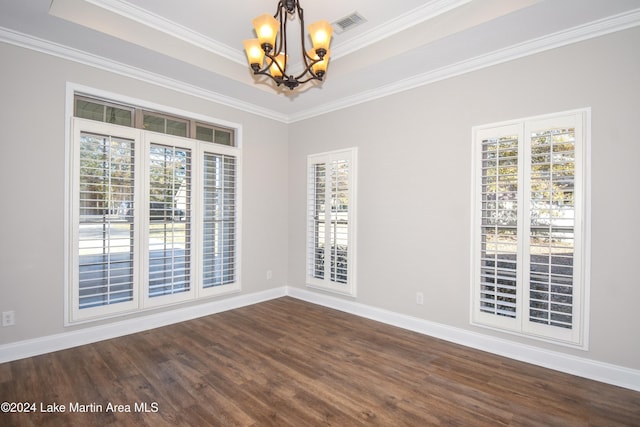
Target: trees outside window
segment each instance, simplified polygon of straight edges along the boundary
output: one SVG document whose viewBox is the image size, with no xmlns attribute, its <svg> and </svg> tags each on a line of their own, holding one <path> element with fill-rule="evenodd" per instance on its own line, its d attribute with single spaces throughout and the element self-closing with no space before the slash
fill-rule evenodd
<svg viewBox="0 0 640 427">
<path fill-rule="evenodd" d="M 473 210 L 474 226 L 472 323 L 582 347 L 586 346 L 585 322 L 588 285 L 586 218 L 587 212 L 588 134 L 589 110 L 576 111 L 474 128 L 474 197 Z"/>
<path fill-rule="evenodd" d="M 69 215 L 68 322 L 86 321 L 240 290 L 238 255 L 240 251 L 239 230 L 239 174 L 241 151 L 235 147 L 74 117 L 70 144 Z"/>
</svg>

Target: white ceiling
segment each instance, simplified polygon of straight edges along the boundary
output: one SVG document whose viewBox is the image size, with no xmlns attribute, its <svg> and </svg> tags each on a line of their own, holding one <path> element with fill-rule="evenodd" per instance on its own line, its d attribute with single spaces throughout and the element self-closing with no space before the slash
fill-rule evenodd
<svg viewBox="0 0 640 427">
<path fill-rule="evenodd" d="M 222 103 L 286 122 L 290 122 L 369 100 L 519 57 L 630 27 L 640 25 L 640 0 L 320 0 L 300 0 L 307 25 L 322 18 L 333 22 L 356 11 L 366 19 L 366 23 L 340 34 L 334 34 L 331 60 L 325 81 L 318 85 L 305 85 L 293 91 L 275 88 L 270 82 L 251 75 L 243 50 L 242 40 L 255 37 L 250 20 L 263 13 L 275 13 L 277 2 L 273 0 L 0 0 L 0 40 L 37 49 L 209 98 Z M 299 40 L 299 33 L 290 35 L 290 45 Z"/>
</svg>

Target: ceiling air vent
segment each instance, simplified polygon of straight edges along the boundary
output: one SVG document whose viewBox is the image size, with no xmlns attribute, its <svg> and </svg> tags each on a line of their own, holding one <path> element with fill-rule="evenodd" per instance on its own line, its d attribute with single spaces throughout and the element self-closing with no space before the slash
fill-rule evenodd
<svg viewBox="0 0 640 427">
<path fill-rule="evenodd" d="M 332 25 L 336 33 L 340 34 L 348 30 L 350 30 L 363 23 L 367 22 L 365 18 L 357 12 L 351 14 L 336 21 Z"/>
</svg>

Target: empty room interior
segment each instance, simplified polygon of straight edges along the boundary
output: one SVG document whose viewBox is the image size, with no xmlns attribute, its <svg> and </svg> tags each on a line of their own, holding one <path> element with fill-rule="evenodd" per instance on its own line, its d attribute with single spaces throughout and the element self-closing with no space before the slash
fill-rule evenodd
<svg viewBox="0 0 640 427">
<path fill-rule="evenodd" d="M 640 2 L 633 0 L 408 0 L 394 2 L 307 0 L 260 1 L 44 0 L 0 1 L 0 50 L 2 226 L 0 253 L 0 425 L 423 426 L 427 425 L 640 426 L 639 246 L 640 228 L 640 183 L 638 124 L 640 120 Z"/>
</svg>

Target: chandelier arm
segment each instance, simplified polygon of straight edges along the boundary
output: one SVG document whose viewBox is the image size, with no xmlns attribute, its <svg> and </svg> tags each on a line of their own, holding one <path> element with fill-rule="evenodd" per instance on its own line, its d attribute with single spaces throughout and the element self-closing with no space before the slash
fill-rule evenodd
<svg viewBox="0 0 640 427">
<path fill-rule="evenodd" d="M 308 74 L 312 77 L 310 77 L 304 82 L 311 80 L 312 79 L 322 80 L 322 77 L 317 74 L 313 71 L 313 65 L 314 65 L 322 60 L 318 60 L 310 59 L 312 62 L 308 64 L 304 70 L 297 76 L 295 77 L 297 81 L 298 80 L 302 78 L 306 75 Z M 301 81 L 300 81 L 300 83 L 305 83 Z"/>
<path fill-rule="evenodd" d="M 277 56 L 270 55 L 272 54 L 265 53 L 265 55 L 271 62 L 265 67 L 261 71 L 267 72 L 271 67 L 274 63 L 276 66 L 282 74 L 284 77 L 286 74 L 286 59 L 285 60 L 284 65 L 285 66 L 281 66 L 279 62 L 276 59 Z M 286 50 L 285 51 L 285 58 L 286 58 Z"/>
<path fill-rule="evenodd" d="M 276 45 L 274 52 L 274 56 L 278 56 L 282 52 L 283 48 L 283 42 L 286 43 L 286 37 L 283 36 L 286 34 L 286 29 L 284 24 L 286 21 L 286 15 L 285 6 L 281 0 L 280 0 L 278 4 L 278 8 L 275 14 L 274 13 L 274 18 L 279 21 L 280 25 L 280 29 L 279 34 L 276 40 Z M 284 48 L 286 54 L 286 44 Z"/>
<path fill-rule="evenodd" d="M 283 10 L 281 22 L 281 30 L 280 35 L 281 39 L 280 40 L 284 48 L 283 52 L 284 54 L 283 67 L 278 67 L 284 76 L 286 76 L 286 72 L 288 60 L 287 25 L 288 18 L 287 13 Z M 279 51 L 278 54 L 282 53 L 282 51 Z"/>
<path fill-rule="evenodd" d="M 318 59 L 314 59 L 307 53 L 305 40 L 304 21 L 304 12 L 303 8 L 299 5 L 299 1 L 296 1 L 296 5 L 299 19 L 300 23 L 300 38 L 302 58 L 304 63 L 304 69 L 295 79 L 299 84 L 303 84 L 311 80 L 322 80 L 322 77 L 317 75 L 313 70 L 313 66 L 318 63 L 322 61 L 322 58 Z M 311 77 L 307 78 L 307 79 L 303 81 L 299 80 L 304 77 L 308 73 Z"/>
<path fill-rule="evenodd" d="M 323 75 L 316 74 L 309 70 L 309 72 L 310 76 L 304 80 L 300 80 L 300 78 L 304 75 L 299 75 L 296 79 L 296 80 L 299 84 L 303 84 L 308 82 L 312 80 L 317 80 L 322 81 L 323 79 Z"/>
<path fill-rule="evenodd" d="M 285 72 L 273 55 L 269 54 L 265 54 L 270 61 L 263 69 L 255 68 L 253 70 L 255 75 L 266 75 L 280 85 L 284 79 L 289 80 L 294 79 L 297 83 L 302 84 L 314 79 L 322 81 L 323 76 L 313 72 L 312 66 L 321 61 L 320 59 L 311 59 L 312 62 L 297 76 L 287 76 Z M 270 74 L 269 70 L 274 63 L 282 74 L 283 77 L 277 78 Z M 299 80 L 307 74 L 311 76 L 304 81 Z"/>
<path fill-rule="evenodd" d="M 304 26 L 304 15 L 303 17 L 304 12 L 300 5 L 298 1 L 296 1 L 297 6 L 297 10 L 300 24 L 300 37 L 302 56 L 303 61 L 305 66 L 305 70 L 300 76 L 304 75 L 310 68 L 308 61 L 313 59 L 307 54 L 306 50 Z"/>
<path fill-rule="evenodd" d="M 273 80 L 276 84 L 278 86 L 280 86 L 281 85 L 283 81 L 282 78 L 277 78 L 271 75 L 268 71 L 262 70 L 255 71 L 254 69 L 254 75 L 263 75 L 268 77 Z"/>
</svg>

